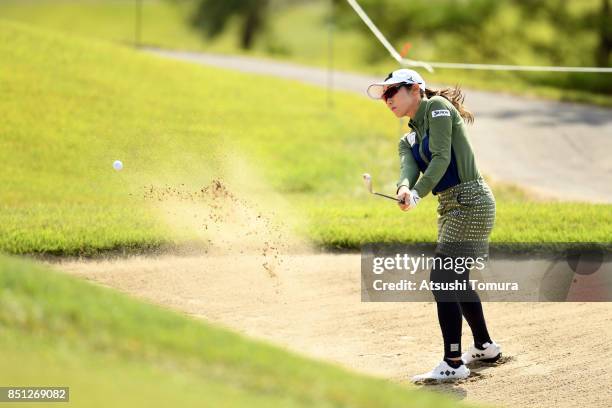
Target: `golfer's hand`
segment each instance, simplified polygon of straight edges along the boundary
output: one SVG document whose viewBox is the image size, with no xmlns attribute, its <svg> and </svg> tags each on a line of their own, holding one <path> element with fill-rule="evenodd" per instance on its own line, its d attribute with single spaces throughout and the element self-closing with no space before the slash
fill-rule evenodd
<svg viewBox="0 0 612 408">
<path fill-rule="evenodd" d="M 402 211 L 407 211 L 412 209 L 416 207 L 416 206 L 420 200 L 420 196 L 418 194 L 415 190 L 409 190 L 408 186 L 403 186 L 398 190 L 397 197 L 401 201 L 397 203 Z"/>
<path fill-rule="evenodd" d="M 398 191 L 397 193 L 397 197 L 399 201 L 398 204 L 401 210 L 403 211 L 407 211 L 410 209 L 409 202 L 410 196 L 411 194 L 409 188 L 406 186 L 401 186 Z"/>
</svg>

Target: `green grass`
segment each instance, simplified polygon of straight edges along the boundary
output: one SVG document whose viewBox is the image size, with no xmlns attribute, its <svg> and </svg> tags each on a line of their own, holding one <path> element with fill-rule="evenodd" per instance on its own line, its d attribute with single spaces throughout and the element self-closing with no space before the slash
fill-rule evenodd
<svg viewBox="0 0 612 408">
<path fill-rule="evenodd" d="M 73 35 L 100 39 L 132 45 L 136 39 L 135 23 L 136 19 L 136 2 L 132 0 L 31 0 L 27 1 L 13 0 L 5 0 L 0 4 L 1 15 L 5 18 L 35 26 L 59 31 Z M 201 35 L 186 24 L 189 11 L 188 7 L 178 7 L 170 1 L 162 0 L 143 0 L 140 38 L 143 44 L 190 49 L 200 49 L 203 43 Z"/>
<path fill-rule="evenodd" d="M 361 184 L 360 174 L 367 170 L 376 176 L 376 189 L 392 192 L 397 174 L 397 123 L 382 106 L 352 94 L 337 92 L 333 109 L 327 109 L 325 90 L 284 80 L 249 75 L 165 60 L 104 42 L 86 41 L 2 20 L 0 24 L 0 52 L 5 57 L 0 69 L 0 109 L 4 113 L 0 126 L 1 193 L 0 222 L 0 251 L 18 254 L 39 253 L 91 255 L 110 250 L 130 251 L 177 245 L 207 235 L 194 221 L 181 228 L 165 221 L 154 204 L 144 199 L 145 186 L 171 186 L 195 192 L 215 178 L 224 180 L 238 199 L 277 212 L 280 198 L 288 202 L 288 210 L 274 215 L 279 223 L 291 219 L 308 239 L 327 247 L 355 248 L 371 240 L 416 242 L 435 238 L 435 200 L 427 196 L 415 213 L 401 214 L 392 204 L 371 198 Z M 493 187 L 498 198 L 498 222 L 492 239 L 504 241 L 611 241 L 611 205 L 561 204 L 529 201 L 512 186 Z M 125 170 L 116 173 L 111 166 L 115 159 L 123 159 Z M 268 195 L 274 203 L 262 204 Z"/>
<path fill-rule="evenodd" d="M 259 341 L 249 340 L 219 327 L 152 305 L 134 300 L 117 292 L 19 260 L 0 256 L 0 358 L 2 365 L 0 383 L 6 386 L 70 386 L 71 406 L 96 407 L 182 406 L 269 407 L 385 407 L 400 406 L 423 407 L 456 407 L 455 402 L 441 396 L 417 391 L 403 385 L 352 373 L 333 365 L 317 362 Z"/>
<path fill-rule="evenodd" d="M 176 49 L 186 49 L 235 54 L 244 54 L 268 58 L 288 60 L 303 64 L 328 67 L 328 28 L 325 22 L 329 12 L 328 0 L 297 3 L 288 7 L 274 7 L 266 33 L 256 41 L 254 49 L 246 52 L 238 47 L 238 22 L 231 22 L 220 37 L 208 40 L 186 22 L 196 1 L 173 2 L 165 0 L 144 0 L 143 5 L 143 20 L 141 38 L 143 44 Z M 0 14 L 5 18 L 80 36 L 107 40 L 124 44 L 133 44 L 135 37 L 135 7 L 132 1 L 89 0 L 77 2 L 66 0 L 36 0 L 26 2 L 7 0 L 0 3 Z M 506 3 L 495 17 L 483 23 L 482 36 L 487 38 L 502 35 L 505 42 L 497 48 L 505 58 L 493 61 L 484 57 L 485 52 L 475 44 L 455 44 L 458 40 L 455 35 L 437 35 L 434 39 L 425 34 L 405 39 L 414 45 L 409 56 L 414 59 L 435 60 L 449 60 L 449 50 L 462 49 L 458 60 L 451 55 L 451 60 L 457 62 L 499 63 L 537 65 L 552 65 L 538 53 L 526 47 L 522 41 L 515 40 L 517 25 L 521 25 L 526 36 L 542 43 L 554 42 L 562 54 L 574 58 L 572 65 L 583 65 L 584 54 L 576 53 L 572 41 L 556 41 L 553 27 L 541 20 L 521 21 L 515 8 Z M 451 84 L 459 83 L 467 87 L 568 101 L 612 106 L 612 95 L 586 91 L 578 87 L 568 88 L 569 84 L 593 82 L 593 74 L 558 74 L 468 71 L 441 69 L 425 77 L 430 83 Z M 364 36 L 356 30 L 342 25 L 334 30 L 334 66 L 342 70 L 380 75 L 396 68 L 396 63 L 381 51 L 381 47 L 371 35 Z M 581 34 L 575 41 L 592 46 L 595 35 Z M 597 7 L 598 3 L 591 1 L 584 4 L 585 8 Z M 580 8 L 573 4 L 570 13 L 578 12 Z M 402 42 L 392 44 L 398 49 L 402 49 Z M 373 63 L 372 55 L 378 56 Z"/>
<path fill-rule="evenodd" d="M 362 203 L 343 206 L 339 200 L 321 198 L 326 204 L 320 205 L 311 204 L 311 222 L 305 228 L 310 238 L 319 246 L 338 249 L 359 248 L 366 243 L 413 243 L 436 242 L 437 235 L 436 212 L 436 202 L 431 199 L 422 202 L 417 210 L 402 214 L 392 205 L 384 203 Z M 496 222 L 491 238 L 493 244 L 527 243 L 531 248 L 544 247 L 551 243 L 562 242 L 595 242 L 606 243 L 610 242 L 611 233 L 609 225 L 612 221 L 612 212 L 609 205 L 586 205 L 578 203 L 561 203 L 517 202 L 498 200 Z"/>
</svg>

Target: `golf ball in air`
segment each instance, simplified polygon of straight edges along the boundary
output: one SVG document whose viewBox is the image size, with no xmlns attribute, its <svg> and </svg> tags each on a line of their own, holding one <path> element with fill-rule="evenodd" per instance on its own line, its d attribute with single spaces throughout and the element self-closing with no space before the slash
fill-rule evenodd
<svg viewBox="0 0 612 408">
<path fill-rule="evenodd" d="M 118 171 L 122 169 L 123 167 L 123 165 L 121 161 L 119 160 L 117 160 L 113 162 L 113 168 Z"/>
</svg>

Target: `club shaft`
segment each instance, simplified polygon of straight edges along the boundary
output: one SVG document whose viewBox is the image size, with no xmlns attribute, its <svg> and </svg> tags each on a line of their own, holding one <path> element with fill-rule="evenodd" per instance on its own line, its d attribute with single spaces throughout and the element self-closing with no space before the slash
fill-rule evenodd
<svg viewBox="0 0 612 408">
<path fill-rule="evenodd" d="M 400 200 L 395 197 L 394 197 L 380 193 L 376 192 L 374 192 L 372 193 L 389 199 L 393 200 L 397 202 L 400 202 Z"/>
</svg>

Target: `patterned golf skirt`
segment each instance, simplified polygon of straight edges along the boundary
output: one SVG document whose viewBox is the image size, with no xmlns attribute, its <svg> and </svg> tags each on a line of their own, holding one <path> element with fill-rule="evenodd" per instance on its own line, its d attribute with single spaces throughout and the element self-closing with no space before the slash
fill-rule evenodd
<svg viewBox="0 0 612 408">
<path fill-rule="evenodd" d="M 489 245 L 489 238 L 495 222 L 495 199 L 491 190 L 484 180 L 481 178 L 476 180 L 465 182 L 438 193 L 439 204 L 438 209 L 438 235 L 437 252 L 446 256 L 459 257 L 488 257 Z"/>
</svg>

